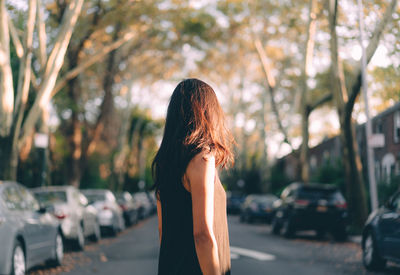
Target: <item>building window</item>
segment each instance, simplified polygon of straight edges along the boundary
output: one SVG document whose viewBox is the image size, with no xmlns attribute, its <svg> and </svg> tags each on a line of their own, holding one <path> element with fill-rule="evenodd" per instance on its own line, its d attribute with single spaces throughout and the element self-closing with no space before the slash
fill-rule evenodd
<svg viewBox="0 0 400 275">
<path fill-rule="evenodd" d="M 396 111 L 394 115 L 394 142 L 396 143 L 400 142 L 400 111 Z"/>
</svg>

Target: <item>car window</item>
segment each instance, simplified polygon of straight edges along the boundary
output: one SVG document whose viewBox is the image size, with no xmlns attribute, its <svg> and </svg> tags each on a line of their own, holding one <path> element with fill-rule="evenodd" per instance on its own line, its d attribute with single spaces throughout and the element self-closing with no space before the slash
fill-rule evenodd
<svg viewBox="0 0 400 275">
<path fill-rule="evenodd" d="M 333 199 L 333 197 L 331 197 L 338 193 L 337 192 L 336 190 L 328 190 L 316 188 L 303 188 L 299 190 L 298 197 L 301 199 L 307 199 L 311 200 L 316 199 Z"/>
<path fill-rule="evenodd" d="M 26 188 L 20 187 L 19 190 L 21 196 L 24 203 L 23 205 L 25 209 L 35 211 L 39 210 L 39 205 L 37 201 L 33 196 Z"/>
<path fill-rule="evenodd" d="M 35 192 L 34 194 L 36 198 L 43 206 L 47 206 L 52 205 L 59 203 L 66 203 L 67 201 L 67 196 L 65 191 L 38 191 L 40 192 Z"/>
<path fill-rule="evenodd" d="M 14 186 L 9 186 L 4 189 L 2 196 L 7 208 L 10 210 L 22 210 L 24 207 L 24 203 L 22 198 L 19 193 L 17 188 Z"/>
<path fill-rule="evenodd" d="M 93 203 L 99 201 L 105 201 L 106 199 L 104 193 L 96 193 L 84 192 L 85 197 L 89 200 L 89 203 Z"/>
</svg>

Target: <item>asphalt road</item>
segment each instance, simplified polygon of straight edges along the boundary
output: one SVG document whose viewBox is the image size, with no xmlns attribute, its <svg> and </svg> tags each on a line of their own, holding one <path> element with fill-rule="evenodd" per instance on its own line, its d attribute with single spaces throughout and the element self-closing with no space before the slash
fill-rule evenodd
<svg viewBox="0 0 400 275">
<path fill-rule="evenodd" d="M 309 275 L 366 274 L 400 274 L 400 267 L 392 265 L 384 272 L 376 273 L 366 272 L 361 263 L 361 251 L 358 244 L 350 242 L 342 243 L 335 243 L 328 236 L 322 240 L 316 239 L 312 233 L 306 232 L 290 240 L 270 234 L 270 227 L 264 224 L 241 224 L 236 216 L 229 216 L 229 224 L 232 260 L 232 274 L 257 275 L 271 274 L 290 275 L 294 274 L 299 275 L 305 274 Z M 64 265 L 56 269 L 35 268 L 30 275 L 63 274 L 78 275 L 82 274 L 115 275 L 123 274 L 142 275 L 152 275 L 157 273 L 157 260 L 159 247 L 157 229 L 157 220 L 155 216 L 125 231 L 116 238 L 108 238 L 101 240 L 99 244 L 91 244 L 86 246 L 84 252 L 66 254 Z"/>
</svg>

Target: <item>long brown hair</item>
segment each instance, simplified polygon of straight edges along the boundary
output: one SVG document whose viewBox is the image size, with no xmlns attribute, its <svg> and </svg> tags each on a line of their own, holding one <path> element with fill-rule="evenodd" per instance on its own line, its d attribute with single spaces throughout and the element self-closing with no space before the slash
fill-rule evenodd
<svg viewBox="0 0 400 275">
<path fill-rule="evenodd" d="M 214 91 L 209 85 L 202 81 L 197 79 L 186 79 L 179 83 L 172 94 L 168 108 L 163 138 L 159 149 L 152 163 L 152 171 L 155 189 L 158 196 L 165 190 L 171 190 L 179 184 L 182 184 L 182 178 L 191 159 L 197 154 L 204 150 L 208 150 L 214 154 L 217 166 L 225 167 L 229 163 L 233 163 L 233 155 L 231 147 L 234 142 L 233 138 L 225 126 L 225 116 Z"/>
</svg>

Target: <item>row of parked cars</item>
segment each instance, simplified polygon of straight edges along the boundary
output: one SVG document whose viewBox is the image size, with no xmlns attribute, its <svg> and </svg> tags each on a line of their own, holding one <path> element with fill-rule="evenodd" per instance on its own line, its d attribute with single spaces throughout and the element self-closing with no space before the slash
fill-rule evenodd
<svg viewBox="0 0 400 275">
<path fill-rule="evenodd" d="M 281 234 L 286 237 L 293 237 L 297 231 L 306 230 L 314 230 L 320 238 L 328 231 L 338 241 L 343 241 L 347 239 L 347 228 L 349 219 L 346 200 L 340 191 L 336 186 L 324 184 L 305 184 L 296 182 L 291 184 L 284 189 L 279 198 L 271 194 L 262 194 L 243 196 L 237 193 L 228 194 L 227 208 L 229 213 L 240 214 L 240 222 L 252 222 L 256 220 L 264 221 L 271 224 L 272 234 Z M 371 213 L 364 227 L 362 235 L 363 264 L 367 269 L 376 270 L 384 268 L 387 261 L 400 262 L 400 191 L 391 197 L 388 202 L 377 210 Z"/>
<path fill-rule="evenodd" d="M 105 189 L 97 189 L 79 190 L 72 186 L 55 186 L 35 188 L 30 190 L 15 182 L 0 181 L 0 274 L 22 275 L 33 266 L 45 262 L 51 266 L 56 266 L 62 263 L 65 245 L 69 245 L 76 250 L 83 250 L 87 240 L 96 242 L 105 234 L 114 235 L 139 221 L 156 212 L 156 203 L 154 195 L 143 192 L 136 193 L 132 195 L 127 192 L 115 193 Z"/>
</svg>

